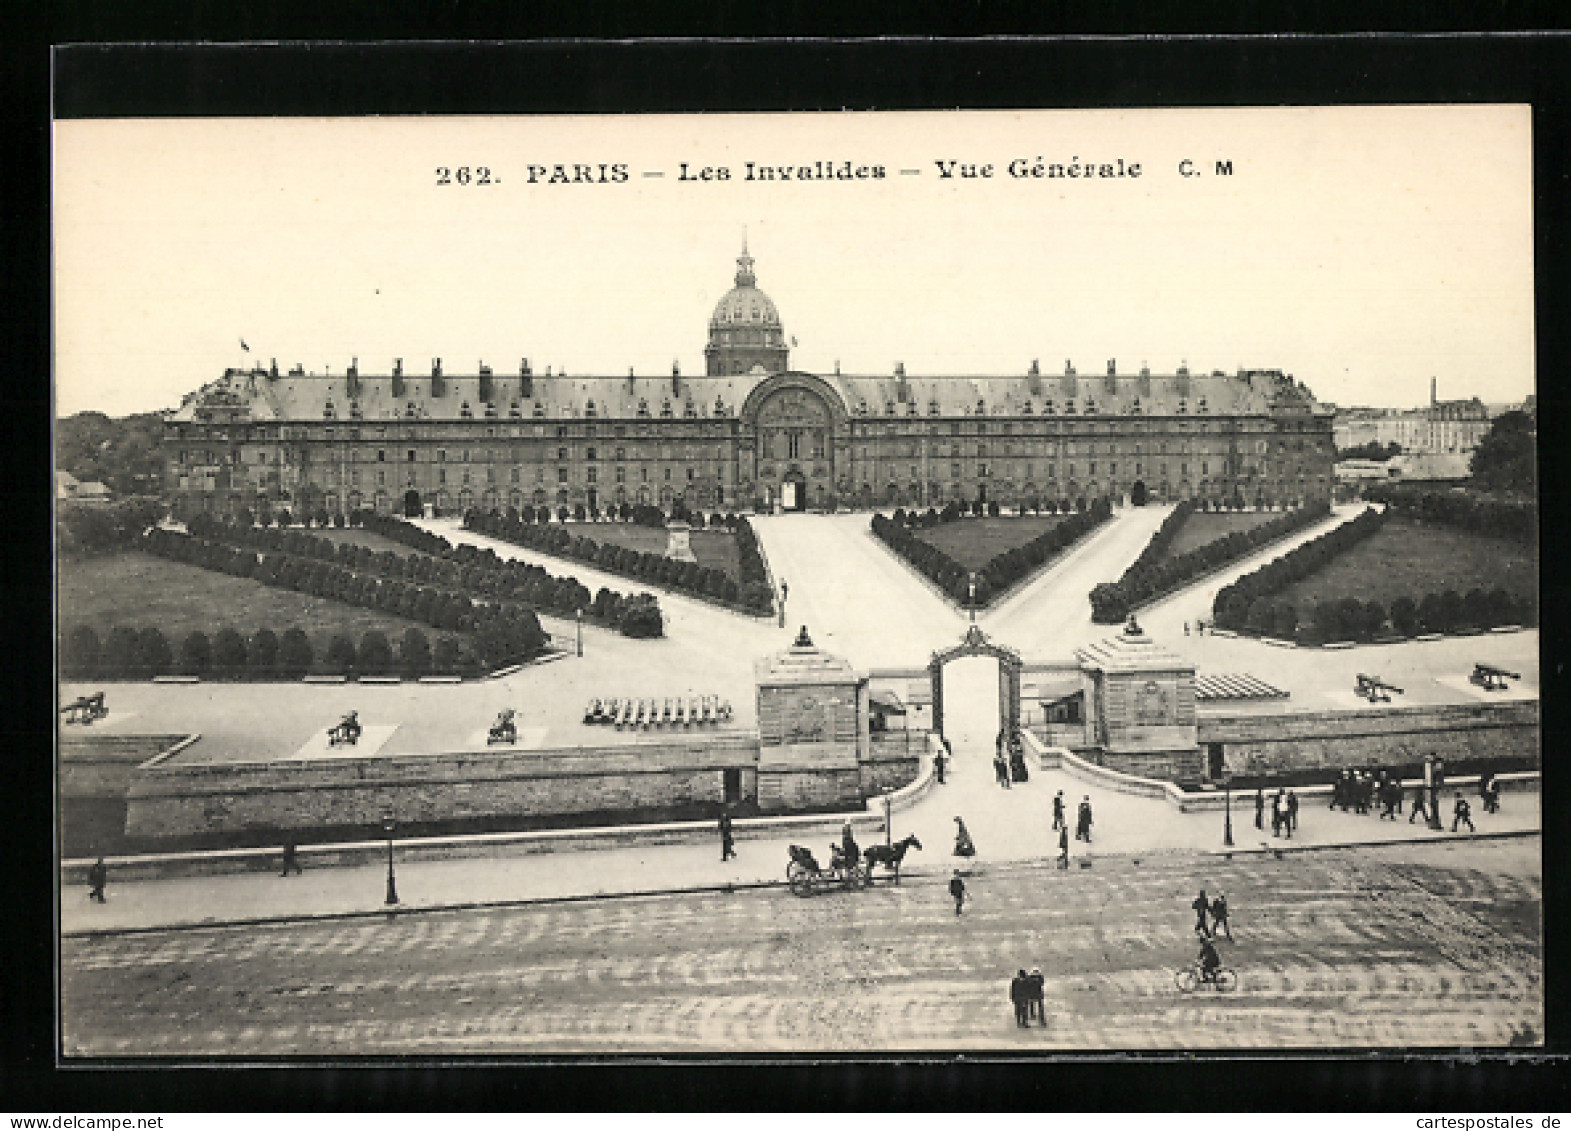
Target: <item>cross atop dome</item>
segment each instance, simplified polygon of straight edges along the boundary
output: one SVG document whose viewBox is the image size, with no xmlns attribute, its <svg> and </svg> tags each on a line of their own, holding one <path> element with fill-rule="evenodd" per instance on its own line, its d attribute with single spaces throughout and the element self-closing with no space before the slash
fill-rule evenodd
<svg viewBox="0 0 1571 1131">
<path fill-rule="evenodd" d="M 735 286 L 740 287 L 752 287 L 756 285 L 756 278 L 753 268 L 754 261 L 748 252 L 745 227 L 744 228 L 741 255 L 737 258 L 738 268 L 735 278 Z"/>
</svg>

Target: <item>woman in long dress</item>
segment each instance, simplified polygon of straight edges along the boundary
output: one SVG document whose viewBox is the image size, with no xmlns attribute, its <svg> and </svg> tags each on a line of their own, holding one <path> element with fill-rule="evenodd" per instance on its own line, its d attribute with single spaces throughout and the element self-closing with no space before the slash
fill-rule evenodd
<svg viewBox="0 0 1571 1131">
<path fill-rule="evenodd" d="M 954 819 L 957 826 L 954 854 L 963 857 L 973 857 L 976 853 L 973 842 L 961 818 L 957 815 Z"/>
</svg>

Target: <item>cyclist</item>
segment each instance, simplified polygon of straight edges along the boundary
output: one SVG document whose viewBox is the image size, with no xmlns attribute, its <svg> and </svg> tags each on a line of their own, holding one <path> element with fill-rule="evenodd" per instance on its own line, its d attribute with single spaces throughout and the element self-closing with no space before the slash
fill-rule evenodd
<svg viewBox="0 0 1571 1131">
<path fill-rule="evenodd" d="M 1202 981 L 1215 982 L 1216 972 L 1221 967 L 1221 960 L 1212 940 L 1209 936 L 1201 935 L 1200 950 L 1197 961 L 1200 966 Z"/>
</svg>

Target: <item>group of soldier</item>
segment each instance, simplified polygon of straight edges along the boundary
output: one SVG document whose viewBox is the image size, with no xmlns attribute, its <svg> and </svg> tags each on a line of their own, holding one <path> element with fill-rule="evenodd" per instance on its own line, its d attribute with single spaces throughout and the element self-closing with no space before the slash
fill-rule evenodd
<svg viewBox="0 0 1571 1131">
<path fill-rule="evenodd" d="M 1400 775 L 1383 769 L 1370 771 L 1345 769 L 1334 782 L 1329 807 L 1364 816 L 1378 808 L 1378 818 L 1395 821 L 1402 811 L 1405 791 Z M 1419 783 L 1412 793 L 1409 823 L 1422 819 L 1426 824 L 1433 820 L 1439 828 L 1439 797 L 1443 783 L 1442 773 L 1437 763 L 1430 784 Z M 1486 813 L 1498 813 L 1500 786 L 1494 773 L 1486 771 L 1480 777 L 1479 792 Z M 1463 824 L 1471 831 L 1476 831 L 1471 820 L 1471 805 L 1458 789 L 1454 792 L 1452 832 L 1456 832 Z M 1431 795 L 1434 810 L 1431 814 Z"/>
</svg>

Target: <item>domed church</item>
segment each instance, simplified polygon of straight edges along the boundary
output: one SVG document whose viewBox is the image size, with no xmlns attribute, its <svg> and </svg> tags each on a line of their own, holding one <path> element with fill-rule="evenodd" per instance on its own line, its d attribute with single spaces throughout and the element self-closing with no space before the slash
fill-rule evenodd
<svg viewBox="0 0 1571 1131">
<path fill-rule="evenodd" d="M 595 513 L 623 504 L 685 505 L 704 510 L 941 506 L 951 501 L 1074 504 L 1099 498 L 1287 506 L 1331 497 L 1333 412 L 1281 370 L 1120 372 L 1112 360 L 1100 374 L 1044 373 L 1036 362 L 1011 375 L 907 374 L 903 365 L 884 375 L 814 374 L 792 370 L 781 314 L 761 289 L 744 243 L 733 284 L 710 315 L 703 376 L 576 376 L 535 373 L 526 357 L 514 373 L 449 373 L 433 358 L 428 372 L 408 372 L 399 358 L 386 373 L 362 373 L 356 358 L 344 375 L 310 374 L 301 367 L 234 369 L 189 395 L 165 423 L 166 487 L 178 514 L 277 509 L 331 515 L 361 508 L 408 515 L 529 506 Z"/>
</svg>

